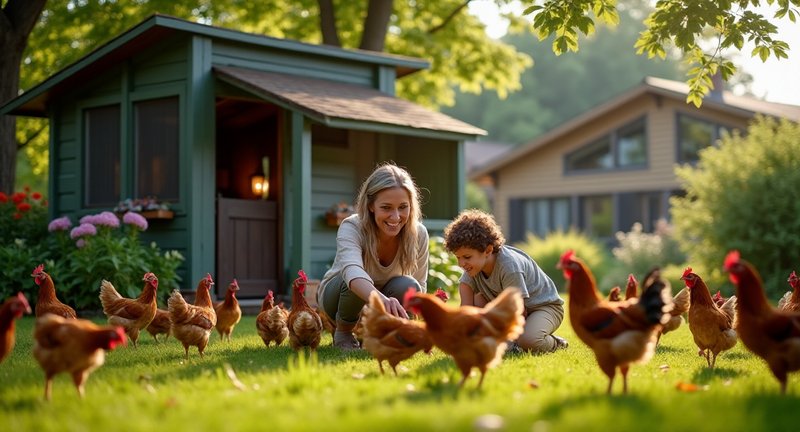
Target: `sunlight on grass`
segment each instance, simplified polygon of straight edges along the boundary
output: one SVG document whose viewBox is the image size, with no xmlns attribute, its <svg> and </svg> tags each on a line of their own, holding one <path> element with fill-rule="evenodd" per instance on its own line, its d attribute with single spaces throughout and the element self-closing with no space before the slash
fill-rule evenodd
<svg viewBox="0 0 800 432">
<path fill-rule="evenodd" d="M 55 378 L 51 403 L 43 402 L 43 373 L 31 356 L 33 318 L 27 317 L 18 322 L 18 345 L 0 368 L 0 423 L 9 431 L 123 430 L 128 431 L 175 430 L 339 430 L 407 431 L 412 430 L 474 430 L 479 417 L 488 414 L 499 415 L 505 430 L 543 431 L 636 430 L 674 431 L 679 430 L 795 430 L 793 411 L 800 401 L 800 381 L 795 373 L 790 378 L 788 396 L 780 397 L 778 384 L 761 360 L 753 356 L 740 344 L 718 358 L 716 371 L 708 370 L 695 348 L 687 324 L 663 337 L 654 357 L 648 364 L 632 366 L 629 376 L 630 395 L 621 395 L 621 378 L 616 379 L 612 396 L 605 395 L 607 380 L 598 368 L 592 352 L 576 338 L 567 320 L 556 333 L 570 340 L 570 349 L 543 356 L 514 355 L 487 373 L 482 390 L 477 390 L 478 374 L 473 374 L 460 392 L 456 386 L 461 377 L 450 358 L 435 349 L 431 355 L 418 354 L 398 366 L 398 377 L 389 370 L 382 376 L 377 363 L 367 352 L 343 353 L 331 347 L 331 337 L 326 333 L 317 353 L 296 353 L 286 346 L 265 348 L 255 330 L 254 317 L 246 316 L 236 328 L 229 344 L 213 334 L 205 358 L 190 350 L 189 361 L 183 359 L 183 348 L 174 338 L 158 343 L 143 337 L 138 348 L 124 347 L 108 353 L 106 363 L 87 380 L 85 401 L 79 399 L 70 379 L 65 374 Z M 697 392 L 678 391 L 678 382 L 697 385 Z"/>
</svg>

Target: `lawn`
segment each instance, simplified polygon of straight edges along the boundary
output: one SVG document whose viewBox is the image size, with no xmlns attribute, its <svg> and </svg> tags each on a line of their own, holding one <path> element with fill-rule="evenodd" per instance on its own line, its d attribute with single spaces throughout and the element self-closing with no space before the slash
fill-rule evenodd
<svg viewBox="0 0 800 432">
<path fill-rule="evenodd" d="M 607 379 L 601 373 L 590 350 L 576 339 L 567 320 L 557 333 L 571 341 L 569 349 L 543 356 L 519 355 L 507 358 L 487 375 L 482 389 L 477 391 L 477 376 L 473 376 L 461 391 L 456 386 L 460 376 L 451 359 L 435 349 L 431 355 L 418 354 L 399 366 L 399 376 L 380 374 L 376 363 L 367 352 L 343 353 L 331 347 L 331 337 L 326 334 L 317 355 L 299 356 L 286 346 L 265 348 L 255 330 L 254 317 L 247 315 L 235 329 L 231 343 L 221 342 L 215 333 L 203 359 L 194 348 L 185 362 L 181 344 L 172 338 L 158 344 L 144 333 L 137 349 L 130 345 L 108 353 L 105 364 L 86 381 L 86 399 L 80 400 L 69 377 L 62 374 L 54 381 L 52 402 L 43 401 L 43 374 L 31 354 L 33 318 L 27 316 L 18 322 L 15 352 L 0 365 L 0 424 L 5 431 L 99 431 L 206 430 L 210 431 L 271 430 L 347 431 L 472 430 L 491 427 L 494 419 L 501 419 L 503 430 L 540 431 L 634 430 L 669 431 L 798 430 L 796 409 L 800 404 L 800 381 L 797 373 L 790 377 L 788 395 L 780 396 L 778 384 L 761 361 L 740 345 L 718 357 L 716 371 L 708 370 L 693 343 L 687 324 L 663 337 L 654 357 L 648 364 L 632 366 L 629 376 L 630 394 L 621 396 L 621 379 L 616 380 L 612 397 L 605 394 Z M 679 383 L 696 384 L 699 390 L 690 392 L 677 390 Z"/>
</svg>

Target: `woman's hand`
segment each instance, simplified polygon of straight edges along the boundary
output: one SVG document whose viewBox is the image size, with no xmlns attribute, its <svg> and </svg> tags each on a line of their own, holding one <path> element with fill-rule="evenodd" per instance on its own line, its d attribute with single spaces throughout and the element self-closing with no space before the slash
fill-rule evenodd
<svg viewBox="0 0 800 432">
<path fill-rule="evenodd" d="M 408 320 L 408 314 L 404 308 L 396 298 L 392 297 L 388 297 L 384 296 L 383 303 L 385 308 L 387 312 L 395 316 L 403 318 Z"/>
</svg>

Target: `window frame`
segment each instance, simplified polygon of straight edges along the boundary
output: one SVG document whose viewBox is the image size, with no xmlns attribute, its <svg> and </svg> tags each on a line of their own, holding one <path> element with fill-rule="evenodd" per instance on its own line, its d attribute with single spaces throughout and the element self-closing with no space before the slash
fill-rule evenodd
<svg viewBox="0 0 800 432">
<path fill-rule="evenodd" d="M 90 183 L 89 159 L 90 155 L 89 142 L 89 133 L 86 115 L 89 110 L 111 106 L 119 106 L 119 135 L 118 139 L 119 151 L 119 168 L 120 198 L 124 195 L 125 185 L 125 157 L 124 153 L 125 131 L 125 103 L 118 97 L 87 98 L 78 103 L 76 109 L 76 118 L 78 126 L 76 137 L 79 141 L 76 143 L 80 157 L 80 173 L 76 173 L 80 177 L 79 201 L 79 208 L 99 208 L 112 207 L 118 203 L 89 203 L 90 195 L 89 191 Z"/>
<path fill-rule="evenodd" d="M 176 131 L 176 167 L 177 173 L 174 174 L 175 177 L 176 197 L 156 197 L 161 202 L 165 202 L 176 203 L 181 201 L 181 184 L 180 180 L 181 166 L 181 161 L 182 121 L 183 117 L 181 111 L 181 99 L 179 95 L 175 94 L 164 94 L 153 97 L 137 98 L 131 98 L 130 105 L 130 154 L 133 176 L 132 175 L 130 189 L 137 198 L 141 198 L 148 194 L 143 193 L 138 191 L 140 177 L 137 175 L 140 170 L 139 158 L 140 160 L 138 141 L 138 116 L 137 104 L 161 100 L 174 99 L 177 118 Z"/>
<path fill-rule="evenodd" d="M 535 197 L 521 198 L 522 220 L 523 233 L 532 233 L 542 238 L 549 233 L 561 229 L 566 230 L 574 226 L 574 222 L 572 201 L 572 197 L 568 195 L 561 196 Z M 538 215 L 539 205 L 546 202 L 547 222 L 547 232 L 539 232 L 536 220 Z M 566 227 L 559 227 L 554 223 L 557 212 L 556 210 L 558 202 L 565 202 L 567 214 Z"/>
<path fill-rule="evenodd" d="M 722 137 L 722 129 L 726 129 L 730 133 L 736 130 L 741 130 L 740 128 L 732 126 L 700 116 L 683 112 L 676 112 L 675 121 L 675 160 L 680 164 L 696 164 L 699 160 L 699 151 L 710 146 L 717 146 L 717 144 Z M 706 124 L 712 126 L 712 132 L 711 143 L 707 146 L 700 149 L 695 153 L 695 158 L 691 160 L 685 160 L 683 157 L 683 150 L 682 133 L 683 129 L 681 120 L 685 118 L 689 120 Z"/>
<path fill-rule="evenodd" d="M 647 169 L 649 165 L 649 141 L 647 119 L 647 114 L 625 123 L 591 140 L 587 143 L 567 153 L 563 157 L 563 169 L 565 175 L 579 174 L 590 174 L 634 170 Z M 570 159 L 604 141 L 609 141 L 610 151 L 611 166 L 607 168 L 591 168 L 583 169 L 574 167 L 574 162 Z M 637 130 L 640 126 L 644 138 L 643 149 L 644 157 L 643 162 L 634 164 L 622 165 L 620 162 L 621 157 L 620 146 L 621 137 L 629 135 L 633 131 Z"/>
</svg>

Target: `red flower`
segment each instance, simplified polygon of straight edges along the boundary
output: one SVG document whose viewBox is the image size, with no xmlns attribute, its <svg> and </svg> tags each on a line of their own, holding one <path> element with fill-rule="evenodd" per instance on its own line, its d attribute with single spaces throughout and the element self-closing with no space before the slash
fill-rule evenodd
<svg viewBox="0 0 800 432">
<path fill-rule="evenodd" d="M 8 197 L 4 192 L 0 192 L 0 203 L 7 203 L 8 201 Z"/>
<path fill-rule="evenodd" d="M 18 220 L 22 218 L 23 216 L 22 214 L 17 212 L 18 213 L 14 213 L 13 218 L 16 220 Z"/>
<path fill-rule="evenodd" d="M 41 193 L 37 192 L 34 192 L 31 196 L 33 200 L 38 200 L 42 198 L 42 197 Z"/>
<path fill-rule="evenodd" d="M 17 192 L 12 195 L 12 201 L 16 204 L 18 204 L 25 200 L 26 196 L 28 195 L 22 192 Z"/>
<path fill-rule="evenodd" d="M 28 211 L 31 209 L 31 205 L 29 203 L 25 202 L 21 203 L 20 202 L 17 206 L 17 209 L 18 211 L 23 213 Z"/>
</svg>

